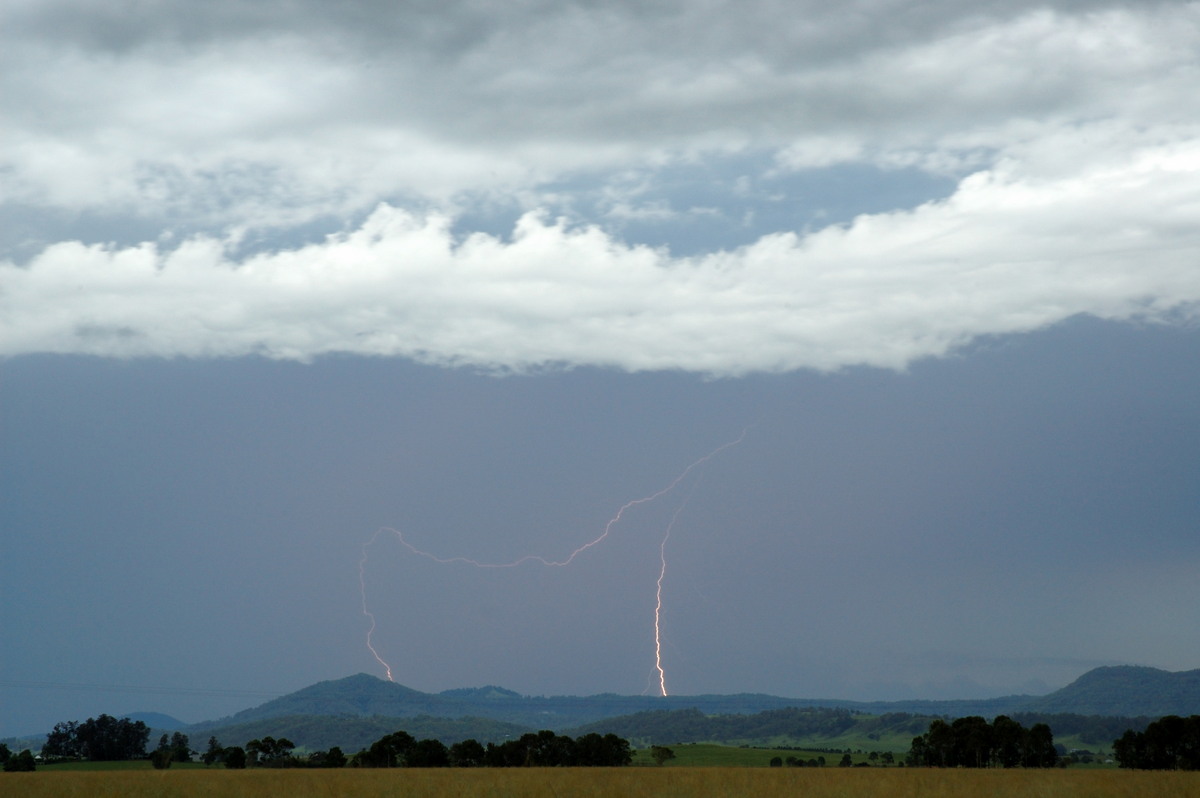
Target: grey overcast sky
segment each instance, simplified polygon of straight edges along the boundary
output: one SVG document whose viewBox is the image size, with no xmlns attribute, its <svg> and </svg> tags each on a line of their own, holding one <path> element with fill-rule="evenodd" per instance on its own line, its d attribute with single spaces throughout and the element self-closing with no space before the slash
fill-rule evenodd
<svg viewBox="0 0 1200 798">
<path fill-rule="evenodd" d="M 34 732 L 101 712 L 166 711 L 190 722 L 222 715 L 317 681 L 367 671 L 427 691 L 495 683 L 527 694 L 656 693 L 655 606 L 667 690 L 851 698 L 966 697 L 1052 690 L 1098 664 L 1137 663 L 1175 670 L 1200 668 L 1200 248 L 1200 4 L 1189 2 L 511 2 L 107 2 L 13 0 L 0 13 L 0 566 L 5 645 L 0 650 L 0 735 Z"/>
</svg>

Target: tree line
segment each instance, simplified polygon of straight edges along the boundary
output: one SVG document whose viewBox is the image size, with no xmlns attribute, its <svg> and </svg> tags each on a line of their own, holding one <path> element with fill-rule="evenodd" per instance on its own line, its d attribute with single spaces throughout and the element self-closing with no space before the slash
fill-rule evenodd
<svg viewBox="0 0 1200 798">
<path fill-rule="evenodd" d="M 172 762 L 187 762 L 191 760 L 192 753 L 188 736 L 180 732 L 176 732 L 171 735 L 164 733 L 160 738 L 158 746 L 149 756 L 153 766 L 157 769 L 164 769 L 169 767 Z"/>
<path fill-rule="evenodd" d="M 1170 714 L 1150 723 L 1142 732 L 1135 732 L 1131 729 L 1126 730 L 1123 736 L 1113 742 L 1114 758 L 1121 768 L 1156 770 L 1200 770 L 1200 714 L 1185 718 Z"/>
<path fill-rule="evenodd" d="M 70 721 L 58 723 L 47 736 L 47 740 L 42 749 L 43 759 L 85 759 L 91 761 L 114 761 L 145 758 L 150 728 L 143 721 L 133 721 L 128 718 L 117 719 L 105 713 L 96 718 L 88 718 L 85 722 Z"/>
<path fill-rule="evenodd" d="M 629 765 L 633 759 L 629 741 L 612 734 L 589 733 L 576 738 L 544 730 L 523 735 L 518 739 L 484 745 L 473 739 L 458 742 L 448 747 L 436 740 L 416 740 L 406 732 L 400 731 L 385 736 L 351 758 L 348 764 L 353 767 L 606 767 Z"/>
<path fill-rule="evenodd" d="M 1060 762 L 1050 727 L 1040 722 L 1027 729 L 1008 716 L 999 715 L 990 724 L 981 716 L 960 717 L 951 723 L 941 719 L 932 720 L 927 733 L 913 738 L 906 762 L 909 766 L 986 768 L 991 767 L 1011 768 L 1015 767 L 1038 768 L 1054 767 Z"/>
<path fill-rule="evenodd" d="M 708 715 L 697 708 L 649 710 L 615 718 L 610 718 L 578 728 L 576 732 L 612 732 L 626 738 L 660 744 L 672 744 L 680 742 L 765 739 L 782 737 L 803 738 L 834 738 L 855 727 L 859 722 L 848 709 L 812 707 L 768 710 L 751 715 Z M 884 716 L 890 718 L 911 716 Z"/>
<path fill-rule="evenodd" d="M 400 730 L 384 736 L 349 758 L 337 747 L 300 757 L 293 754 L 294 744 L 285 738 L 266 737 L 249 741 L 245 747 L 222 747 L 215 737 L 210 738 L 208 749 L 201 759 L 207 764 L 223 764 L 226 768 L 263 767 L 291 768 L 300 767 L 419 768 L 442 767 L 607 767 L 628 765 L 633 761 L 629 742 L 612 734 L 602 736 L 595 733 L 573 738 L 546 730 L 523 735 L 518 739 L 484 745 L 471 738 L 448 746 L 436 739 L 417 739 L 407 732 Z"/>
<path fill-rule="evenodd" d="M 206 766 L 220 764 L 229 769 L 243 769 L 249 767 L 288 768 L 306 767 L 317 768 L 340 768 L 346 764 L 347 759 L 339 747 L 334 746 L 327 750 L 315 751 L 303 756 L 294 755 L 295 744 L 286 738 L 267 736 L 250 740 L 243 746 L 223 747 L 215 736 L 209 739 L 207 749 L 200 759 Z"/>
<path fill-rule="evenodd" d="M 405 731 L 391 732 L 348 758 L 338 746 L 297 756 L 294 743 L 286 738 L 266 736 L 248 741 L 244 746 L 223 747 L 214 735 L 200 759 L 207 765 L 221 765 L 232 770 L 250 767 L 487 767 L 624 766 L 633 762 L 630 742 L 613 734 L 588 733 L 575 738 L 545 730 L 496 744 L 469 739 L 448 746 L 436 739 L 417 739 Z M 188 736 L 180 732 L 162 735 L 155 750 L 146 754 L 150 731 L 145 722 L 103 715 L 83 722 L 70 721 L 57 723 L 41 750 L 44 760 L 79 759 L 109 761 L 149 758 L 155 768 L 168 768 L 174 762 L 190 761 L 193 754 Z M 31 754 L 12 755 L 6 747 L 0 753 L 8 770 L 23 767 L 34 762 Z"/>
<path fill-rule="evenodd" d="M 4 772 L 30 772 L 36 770 L 36 761 L 31 751 L 26 749 L 14 754 L 5 743 L 0 743 L 0 765 Z"/>
<path fill-rule="evenodd" d="M 833 739 L 841 736 L 866 738 L 877 741 L 886 737 L 903 735 L 906 740 L 925 732 L 932 721 L 942 716 L 892 712 L 874 716 L 863 716 L 843 708 L 808 707 L 769 710 L 750 715 L 726 715 L 710 716 L 697 709 L 651 710 L 592 723 L 570 732 L 612 732 L 638 743 L 670 745 L 681 742 L 751 741 L 757 744 L 772 744 L 781 738 L 804 739 Z M 1073 736 L 1086 743 L 1106 745 L 1128 728 L 1142 728 L 1156 717 L 1114 717 L 1020 712 L 1003 714 L 1027 728 L 1043 723 L 1052 728 L 1057 736 Z"/>
</svg>

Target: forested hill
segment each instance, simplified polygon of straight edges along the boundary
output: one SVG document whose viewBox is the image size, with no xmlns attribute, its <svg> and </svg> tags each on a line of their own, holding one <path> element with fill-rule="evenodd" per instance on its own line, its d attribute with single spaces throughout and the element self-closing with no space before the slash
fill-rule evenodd
<svg viewBox="0 0 1200 798">
<path fill-rule="evenodd" d="M 500 743 L 509 739 L 516 739 L 533 729 L 525 726 L 487 719 L 468 717 L 450 719 L 421 716 L 400 718 L 376 715 L 366 716 L 301 715 L 297 716 L 279 716 L 239 722 L 213 722 L 188 728 L 193 747 L 214 736 L 224 745 L 244 745 L 246 741 L 267 737 L 286 738 L 299 747 L 309 750 L 327 750 L 336 745 L 348 754 L 365 748 L 386 735 L 402 729 L 418 739 L 436 739 L 448 746 L 467 739 L 474 739 L 482 743 Z"/>
<path fill-rule="evenodd" d="M 321 682 L 220 720 L 196 724 L 196 729 L 287 716 L 379 716 L 397 718 L 424 716 L 447 718 L 477 717 L 518 724 L 532 728 L 560 730 L 589 723 L 604 718 L 661 708 L 695 708 L 709 714 L 744 714 L 799 705 L 822 705 L 830 702 L 797 700 L 757 694 L 719 695 L 676 697 L 601 695 L 585 696 L 524 696 L 499 687 L 457 689 L 435 694 L 425 693 L 365 674 L 359 674 L 344 679 Z"/>
<path fill-rule="evenodd" d="M 686 742 L 733 742 L 762 744 L 783 739 L 794 743 L 806 740 L 830 741 L 853 730 L 877 740 L 885 734 L 910 739 L 928 728 L 930 718 L 902 713 L 893 713 L 881 716 L 864 716 L 852 714 L 850 710 L 811 707 L 770 710 L 752 715 L 707 715 L 695 709 L 673 710 L 655 710 L 599 721 L 571 731 L 578 735 L 589 733 L 613 733 L 641 744 L 672 744 Z"/>
<path fill-rule="evenodd" d="M 450 690 L 435 694 L 425 693 L 363 673 L 342 679 L 321 682 L 228 717 L 195 725 L 194 730 L 286 716 L 378 716 L 394 718 L 425 716 L 445 718 L 479 717 L 537 729 L 566 730 L 607 718 L 654 710 L 694 709 L 706 715 L 746 715 L 786 708 L 837 707 L 868 714 L 883 714 L 891 712 L 956 716 L 976 714 L 990 717 L 1019 710 L 1031 697 L 1017 696 L 969 701 L 858 702 L 827 699 L 799 699 L 757 694 L 681 696 L 624 696 L 612 694 L 585 696 L 525 696 L 497 687 Z"/>
<path fill-rule="evenodd" d="M 905 749 L 914 737 L 926 731 L 934 717 L 903 712 L 862 714 L 842 708 L 791 708 L 766 711 L 752 715 L 707 715 L 695 709 L 650 711 L 607 719 L 566 731 L 571 735 L 615 733 L 639 746 L 704 742 L 763 746 L 798 745 L 843 747 L 849 744 L 896 751 Z M 1015 713 L 1011 718 L 1027 727 L 1040 723 L 1048 724 L 1056 736 L 1068 737 L 1092 747 L 1106 748 L 1128 728 L 1144 728 L 1151 719 L 1089 716 L 1064 714 Z"/>
<path fill-rule="evenodd" d="M 1088 715 L 1160 717 L 1166 715 L 1188 716 L 1200 713 L 1200 670 L 1171 672 L 1148 667 L 1128 666 L 1094 668 L 1069 685 L 1048 695 L 1029 701 L 1022 710 L 1043 713 L 1072 713 Z"/>
<path fill-rule="evenodd" d="M 289 716 L 321 716 L 411 718 L 421 716 L 452 719 L 473 717 L 538 729 L 561 731 L 580 728 L 600 720 L 658 710 L 695 710 L 704 715 L 752 715 L 773 710 L 822 707 L 846 709 L 859 714 L 881 715 L 899 713 L 927 716 L 961 717 L 974 714 L 988 718 L 1019 713 L 1139 717 L 1200 714 L 1200 670 L 1176 673 L 1141 667 L 1104 667 L 1090 671 L 1068 686 L 1046 696 L 1009 696 L 982 700 L 866 702 L 787 698 L 758 694 L 684 696 L 624 696 L 609 694 L 586 696 L 526 696 L 498 687 L 457 689 L 431 695 L 365 674 L 321 682 L 220 720 L 194 725 L 196 729 Z"/>
</svg>

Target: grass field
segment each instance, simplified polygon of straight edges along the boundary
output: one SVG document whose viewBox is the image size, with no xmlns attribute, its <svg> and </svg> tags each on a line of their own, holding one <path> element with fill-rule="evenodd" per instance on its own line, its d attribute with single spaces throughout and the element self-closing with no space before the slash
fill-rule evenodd
<svg viewBox="0 0 1200 798">
<path fill-rule="evenodd" d="M 147 759 L 139 760 L 107 761 L 99 762 L 81 761 L 61 762 L 50 765 L 40 765 L 38 771 L 47 773 L 89 771 L 118 771 L 139 770 L 154 771 L 153 764 Z M 189 763 L 172 763 L 171 770 L 198 770 L 213 769 L 200 763 L 187 762 Z"/>
<path fill-rule="evenodd" d="M 715 744 L 696 743 L 669 746 L 677 757 L 666 762 L 665 767 L 767 767 L 771 759 L 777 756 L 783 759 L 792 756 L 805 760 L 824 756 L 828 765 L 836 765 L 841 758 L 841 754 L 822 753 L 814 751 L 748 748 Z M 640 749 L 635 752 L 633 765 L 655 766 L 649 749 Z M 867 755 L 852 755 L 852 761 L 866 761 Z"/>
<path fill-rule="evenodd" d="M 196 770 L 54 771 L 0 774 L 0 798 L 293 798 L 312 795 L 327 798 L 393 798 L 398 795 L 431 798 L 524 798 L 535 796 L 586 798 L 702 798 L 709 796 L 837 798 L 1009 798 L 1200 798 L 1200 773 L 1097 770 L 976 770 L 717 767 L 663 768 L 340 770 Z"/>
</svg>

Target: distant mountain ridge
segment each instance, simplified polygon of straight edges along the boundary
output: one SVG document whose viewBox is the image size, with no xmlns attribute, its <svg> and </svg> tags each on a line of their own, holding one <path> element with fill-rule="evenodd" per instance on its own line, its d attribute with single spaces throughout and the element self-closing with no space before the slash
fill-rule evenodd
<svg viewBox="0 0 1200 798">
<path fill-rule="evenodd" d="M 710 728 L 722 728 L 739 723 L 733 716 L 767 715 L 741 725 L 771 723 L 781 717 L 805 717 L 796 715 L 770 715 L 784 710 L 839 709 L 859 715 L 968 716 L 1056 716 L 1061 724 L 1086 716 L 1101 716 L 1122 729 L 1125 719 L 1135 726 L 1168 714 L 1200 714 L 1200 670 L 1172 672 L 1137 665 L 1093 668 L 1066 687 L 1044 696 L 1015 695 L 975 700 L 852 701 L 831 699 L 798 699 L 759 694 L 681 696 L 526 696 L 498 686 L 453 689 L 432 695 L 366 674 L 320 682 L 224 718 L 186 725 L 168 716 L 136 712 L 158 733 L 179 729 L 190 734 L 195 744 L 211 735 L 237 744 L 262 735 L 284 736 L 311 750 L 338 745 L 353 751 L 390 732 L 403 728 L 418 737 L 433 737 L 448 743 L 473 737 L 483 742 L 499 742 L 533 730 L 550 729 L 560 733 L 603 728 L 641 728 L 648 736 L 664 711 L 678 716 L 681 711 L 723 720 Z M 893 717 L 891 724 L 907 722 Z"/>
<path fill-rule="evenodd" d="M 501 687 L 459 688 L 432 695 L 363 673 L 337 680 L 323 681 L 220 720 L 193 725 L 193 729 L 246 723 L 279 717 L 311 716 L 462 719 L 477 718 L 530 728 L 560 730 L 579 727 L 608 718 L 655 710 L 694 709 L 708 715 L 747 715 L 776 709 L 820 707 L 843 708 L 865 714 L 905 713 L 957 717 L 972 715 L 991 716 L 1021 712 L 1131 717 L 1200 714 L 1200 670 L 1174 673 L 1148 667 L 1118 666 L 1092 669 L 1062 689 L 1044 696 L 1015 695 L 975 700 L 849 701 L 830 699 L 799 699 L 757 694 L 678 696 L 624 696 L 612 694 L 543 697 L 524 696 Z"/>
<path fill-rule="evenodd" d="M 829 701 L 809 701 L 757 694 L 686 696 L 626 696 L 603 694 L 584 697 L 568 696 L 540 697 L 526 696 L 500 687 L 462 688 L 435 694 L 425 693 L 366 674 L 359 674 L 337 680 L 323 681 L 220 720 L 195 724 L 194 728 L 245 723 L 274 717 L 314 715 L 329 716 L 377 716 L 404 718 L 424 716 L 453 719 L 467 717 L 485 718 L 537 728 L 562 729 L 581 725 L 605 718 L 653 709 L 696 708 L 709 714 L 746 714 L 799 705 L 831 705 Z M 847 702 L 832 702 L 841 707 Z"/>
<path fill-rule="evenodd" d="M 1025 710 L 1046 713 L 1072 713 L 1085 715 L 1138 716 L 1191 715 L 1200 713 L 1200 669 L 1180 672 L 1172 672 L 1144 666 L 1105 666 L 1088 671 L 1069 685 L 1048 695 L 1032 700 Z"/>
<path fill-rule="evenodd" d="M 142 721 L 149 727 L 153 729 L 160 729 L 164 731 L 172 731 L 185 728 L 188 724 L 172 716 L 156 712 L 134 712 L 123 715 L 134 721 Z"/>
<path fill-rule="evenodd" d="M 185 730 L 196 740 L 214 736 L 223 741 L 242 741 L 267 735 L 285 737 L 308 749 L 324 749 L 336 744 L 346 750 L 356 750 L 399 728 L 417 737 L 435 737 L 448 745 L 470 737 L 483 742 L 501 742 L 540 729 L 569 732 L 628 717 L 674 711 L 715 717 L 732 718 L 807 708 L 837 707 L 844 713 L 882 714 L 888 712 L 911 712 L 915 714 L 1000 714 L 1025 696 L 978 701 L 852 702 L 821 699 L 798 699 L 758 694 L 682 696 L 625 696 L 609 694 L 586 696 L 527 697 L 502 687 L 461 688 L 430 695 L 365 673 L 344 678 L 320 682 L 226 718 L 194 724 Z"/>
</svg>

